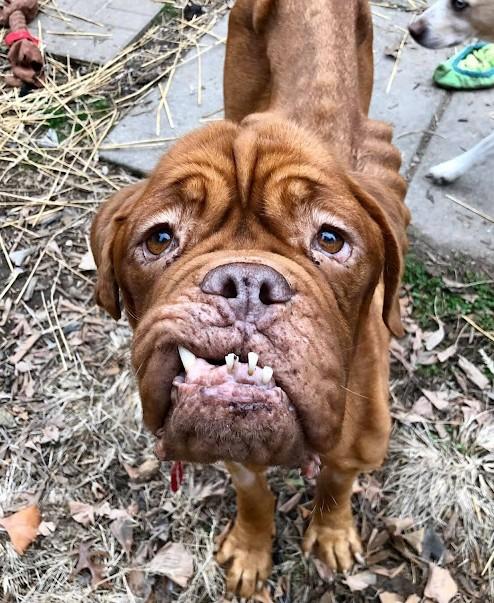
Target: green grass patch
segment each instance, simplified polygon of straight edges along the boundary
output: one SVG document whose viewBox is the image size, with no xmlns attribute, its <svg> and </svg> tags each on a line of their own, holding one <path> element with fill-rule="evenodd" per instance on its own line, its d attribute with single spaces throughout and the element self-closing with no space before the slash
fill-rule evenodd
<svg viewBox="0 0 494 603">
<path fill-rule="evenodd" d="M 180 16 L 181 12 L 179 9 L 172 5 L 166 4 L 165 4 L 161 10 L 159 14 L 164 16 L 168 19 L 174 18 L 178 18 Z"/>
<path fill-rule="evenodd" d="M 450 289 L 444 282 L 441 276 L 433 275 L 428 269 L 426 265 L 412 254 L 407 257 L 404 281 L 409 286 L 409 292 L 413 302 L 413 314 L 422 328 L 429 328 L 433 326 L 435 316 L 444 321 L 453 320 L 463 314 L 468 315 L 485 330 L 490 331 L 494 330 L 494 288 L 490 283 L 475 284 L 458 292 Z M 485 276 L 467 271 L 461 275 L 461 283 L 474 283 L 488 280 Z M 459 280 L 458 275 L 443 274 L 453 280 Z"/>
<path fill-rule="evenodd" d="M 64 140 L 71 133 L 75 115 L 78 121 L 75 122 L 74 128 L 75 132 L 80 131 L 91 117 L 93 119 L 101 117 L 110 110 L 110 102 L 104 97 L 87 97 L 79 99 L 76 107 L 72 109 L 73 113 L 68 113 L 65 107 L 60 106 L 54 109 L 48 109 L 45 124 L 48 127 L 56 131 L 59 141 Z"/>
</svg>

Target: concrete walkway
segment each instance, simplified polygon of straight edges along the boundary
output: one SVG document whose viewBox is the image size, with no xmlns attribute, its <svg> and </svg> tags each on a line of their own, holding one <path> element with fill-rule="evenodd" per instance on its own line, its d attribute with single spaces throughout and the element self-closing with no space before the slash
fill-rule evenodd
<svg viewBox="0 0 494 603">
<path fill-rule="evenodd" d="M 62 57 L 69 57 L 80 62 L 103 64 L 115 57 L 123 48 L 137 38 L 140 32 L 144 30 L 163 8 L 163 5 L 152 0 L 108 0 L 51 0 L 45 4 L 39 16 L 29 27 L 35 36 L 40 34 L 45 48 L 49 53 Z"/>
<path fill-rule="evenodd" d="M 407 201 L 413 213 L 413 229 L 441 252 L 466 254 L 475 259 L 494 264 L 494 223 L 487 218 L 494 215 L 494 165 L 478 168 L 459 182 L 447 187 L 437 187 L 424 177 L 430 166 L 450 158 L 488 134 L 494 125 L 494 91 L 450 94 L 433 86 L 431 77 L 437 63 L 447 57 L 450 51 L 430 51 L 419 47 L 406 36 L 406 27 L 413 14 L 400 10 L 375 7 L 373 11 L 375 30 L 375 88 L 371 111 L 372 117 L 390 122 L 395 126 L 395 142 L 403 154 L 403 173 L 411 180 Z M 105 142 L 102 157 L 141 173 L 150 171 L 166 148 L 186 132 L 222 115 L 222 69 L 227 22 L 225 18 L 211 29 L 209 34 L 200 41 L 200 48 L 192 50 L 175 73 L 171 82 L 153 90 L 115 127 Z M 455 199 L 473 208 L 467 209 L 451 199 Z"/>
</svg>

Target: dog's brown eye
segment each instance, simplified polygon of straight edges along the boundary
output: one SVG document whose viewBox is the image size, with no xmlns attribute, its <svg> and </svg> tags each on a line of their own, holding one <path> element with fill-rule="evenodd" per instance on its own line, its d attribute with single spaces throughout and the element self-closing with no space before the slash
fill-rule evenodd
<svg viewBox="0 0 494 603">
<path fill-rule="evenodd" d="M 169 228 L 165 227 L 160 227 L 151 234 L 146 241 L 146 246 L 149 252 L 154 255 L 159 255 L 169 248 L 173 240 L 173 232 Z"/>
<path fill-rule="evenodd" d="M 331 254 L 335 254 L 339 252 L 343 247 L 345 242 L 342 236 L 336 231 L 330 228 L 324 227 L 319 231 L 317 239 L 321 249 L 327 253 Z"/>
<path fill-rule="evenodd" d="M 452 0 L 452 8 L 456 11 L 461 11 L 465 9 L 469 6 L 468 2 L 464 0 Z"/>
</svg>

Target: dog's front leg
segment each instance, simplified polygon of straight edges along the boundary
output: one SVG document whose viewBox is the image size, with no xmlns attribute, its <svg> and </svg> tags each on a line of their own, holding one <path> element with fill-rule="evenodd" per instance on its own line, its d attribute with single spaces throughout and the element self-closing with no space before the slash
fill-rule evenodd
<svg viewBox="0 0 494 603">
<path fill-rule="evenodd" d="M 216 558 L 220 564 L 230 563 L 227 573 L 227 591 L 247 598 L 252 596 L 269 576 L 272 568 L 272 541 L 275 529 L 274 518 L 274 508 L 275 500 L 269 488 L 263 470 L 251 467 L 247 467 L 238 463 L 225 463 L 232 476 L 232 480 L 237 494 L 237 514 L 234 525 L 221 544 Z"/>
<path fill-rule="evenodd" d="M 351 503 L 352 485 L 358 473 L 354 470 L 346 470 L 330 465 L 325 465 L 318 478 L 314 508 L 311 522 L 304 537 L 303 550 L 307 556 L 313 549 L 317 556 L 334 571 L 340 570 L 345 571 L 350 570 L 354 563 L 354 559 L 362 561 L 362 549 L 360 539 L 355 526 L 352 514 Z"/>
</svg>

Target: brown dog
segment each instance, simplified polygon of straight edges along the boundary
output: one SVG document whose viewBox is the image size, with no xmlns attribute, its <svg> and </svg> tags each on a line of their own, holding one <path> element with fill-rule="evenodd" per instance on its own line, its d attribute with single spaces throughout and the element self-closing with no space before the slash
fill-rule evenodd
<svg viewBox="0 0 494 603">
<path fill-rule="evenodd" d="M 237 493 L 237 520 L 219 550 L 218 561 L 231 563 L 227 576 L 227 589 L 249 597 L 270 574 L 274 500 L 263 475 L 266 465 L 299 466 L 311 475 L 321 459 L 314 512 L 304 540 L 304 551 L 315 549 L 331 568 L 349 569 L 362 550 L 352 517 L 350 500 L 352 484 L 358 473 L 379 466 L 385 455 L 390 427 L 388 407 L 388 333 L 402 334 L 398 295 L 409 214 L 403 203 L 405 184 L 399 175 L 400 153 L 391 145 L 391 128 L 367 118 L 372 84 L 372 33 L 369 9 L 364 0 L 239 0 L 231 13 L 225 76 L 226 120 L 187 135 L 166 154 L 149 178 L 115 195 L 102 206 L 92 227 L 92 245 L 98 268 L 97 301 L 118 319 L 122 303 L 134 332 L 132 358 L 139 385 L 145 423 L 156 435 L 159 458 L 202 462 L 227 461 Z"/>
</svg>

